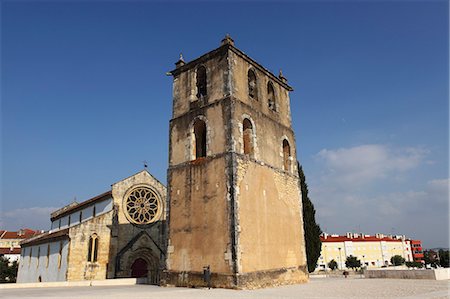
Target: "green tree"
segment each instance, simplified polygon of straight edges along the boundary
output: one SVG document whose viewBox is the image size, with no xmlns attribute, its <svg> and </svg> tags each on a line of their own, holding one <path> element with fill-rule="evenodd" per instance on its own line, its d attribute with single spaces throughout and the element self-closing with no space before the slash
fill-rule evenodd
<svg viewBox="0 0 450 299">
<path fill-rule="evenodd" d="M 8 259 L 2 256 L 0 256 L 0 283 L 9 282 L 16 282 L 17 273 L 18 267 L 18 265 L 16 261 L 10 263 Z"/>
<path fill-rule="evenodd" d="M 356 268 L 360 268 L 361 266 L 361 262 L 358 258 L 351 255 L 347 257 L 345 264 L 347 268 L 351 268 L 355 270 Z"/>
<path fill-rule="evenodd" d="M 439 251 L 439 262 L 441 267 L 449 268 L 450 267 L 449 262 L 449 250 L 445 250 L 441 249 Z"/>
<path fill-rule="evenodd" d="M 391 264 L 395 265 L 393 266 L 398 266 L 403 264 L 405 263 L 405 259 L 401 256 L 399 255 L 395 255 L 393 256 L 392 256 L 390 260 L 391 262 Z"/>
<path fill-rule="evenodd" d="M 308 193 L 308 188 L 302 167 L 298 162 L 298 173 L 300 180 L 300 187 L 302 195 L 303 215 L 303 226 L 305 234 L 305 243 L 307 259 L 308 271 L 312 272 L 315 270 L 319 256 L 320 256 L 322 243 L 321 244 L 320 236 L 322 232 L 320 226 L 316 223 L 315 218 L 315 214 L 316 212 L 313 204 L 309 198 Z"/>
<path fill-rule="evenodd" d="M 333 259 L 328 263 L 328 269 L 329 267 L 332 271 L 333 270 L 337 269 L 338 265 L 336 261 Z"/>
<path fill-rule="evenodd" d="M 414 261 L 412 262 L 405 262 L 405 265 L 409 268 L 422 268 L 423 266 L 423 264 L 419 262 Z"/>
<path fill-rule="evenodd" d="M 424 260 L 426 265 L 430 265 L 432 267 L 436 268 L 437 265 L 439 265 L 438 255 L 435 251 L 431 250 L 428 250 L 424 251 Z"/>
</svg>

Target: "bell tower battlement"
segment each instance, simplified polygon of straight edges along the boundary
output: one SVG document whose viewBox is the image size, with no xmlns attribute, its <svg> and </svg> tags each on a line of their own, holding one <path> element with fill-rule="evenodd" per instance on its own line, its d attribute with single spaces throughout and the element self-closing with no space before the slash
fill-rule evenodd
<svg viewBox="0 0 450 299">
<path fill-rule="evenodd" d="M 234 42 L 227 34 L 219 47 L 187 63 L 181 55 L 176 64 L 176 68 L 169 73 L 173 76 L 173 110 L 170 128 L 168 182 L 168 231 L 166 283 L 181 286 L 203 286 L 202 273 L 204 267 L 210 266 L 213 286 L 232 288 L 252 288 L 307 281 L 306 259 L 299 184 L 296 159 L 295 136 L 291 126 L 291 118 L 289 92 L 293 90 L 283 75 L 276 76 L 234 46 Z"/>
</svg>

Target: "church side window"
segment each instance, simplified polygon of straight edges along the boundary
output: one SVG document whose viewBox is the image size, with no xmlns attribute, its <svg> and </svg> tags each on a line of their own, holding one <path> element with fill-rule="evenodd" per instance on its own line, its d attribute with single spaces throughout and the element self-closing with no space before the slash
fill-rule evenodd
<svg viewBox="0 0 450 299">
<path fill-rule="evenodd" d="M 272 83 L 270 82 L 269 81 L 267 87 L 268 105 L 269 109 L 276 111 L 276 104 L 274 88 Z"/>
<path fill-rule="evenodd" d="M 96 262 L 97 260 L 98 242 L 98 236 L 95 234 L 94 234 L 90 237 L 88 247 L 88 261 L 91 262 Z"/>
<path fill-rule="evenodd" d="M 195 141 L 194 143 L 195 149 L 194 151 L 195 155 L 195 159 L 202 157 L 206 157 L 207 150 L 206 149 L 206 124 L 203 120 L 199 119 L 197 119 L 194 124 L 194 137 Z"/>
<path fill-rule="evenodd" d="M 256 75 L 254 71 L 253 70 L 249 70 L 248 73 L 248 93 L 250 97 L 256 100 L 257 100 L 257 86 Z"/>
<path fill-rule="evenodd" d="M 200 99 L 206 96 L 207 94 L 207 83 L 206 68 L 203 66 L 201 66 L 197 68 L 196 77 L 197 97 L 198 98 Z"/>
<path fill-rule="evenodd" d="M 283 141 L 282 147 L 283 145 L 283 168 L 285 171 L 289 171 L 290 169 L 290 159 L 291 153 L 290 146 L 289 142 L 285 139 Z"/>
<path fill-rule="evenodd" d="M 79 223 L 83 222 L 82 221 L 82 211 L 80 211 L 79 216 Z"/>
<path fill-rule="evenodd" d="M 252 139 L 253 141 L 253 128 L 252 124 L 249 119 L 245 118 L 243 122 L 243 150 L 244 154 L 253 154 L 254 150 L 253 145 Z"/>
</svg>

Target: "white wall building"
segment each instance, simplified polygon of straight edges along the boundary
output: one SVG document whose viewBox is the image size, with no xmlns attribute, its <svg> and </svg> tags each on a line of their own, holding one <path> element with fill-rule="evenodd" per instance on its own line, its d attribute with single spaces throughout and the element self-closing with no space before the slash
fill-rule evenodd
<svg viewBox="0 0 450 299">
<path fill-rule="evenodd" d="M 403 236 L 386 236 L 382 234 L 377 234 L 373 236 L 360 233 L 348 233 L 344 236 L 334 235 L 330 235 L 323 233 L 321 237 L 322 245 L 321 254 L 317 262 L 317 270 L 329 270 L 328 263 L 332 260 L 336 261 L 339 269 L 346 269 L 345 262 L 348 256 L 352 255 L 358 258 L 361 262 L 362 267 L 375 268 L 391 265 L 391 256 L 400 255 L 407 261 L 413 261 L 412 255 L 410 241 Z"/>
</svg>

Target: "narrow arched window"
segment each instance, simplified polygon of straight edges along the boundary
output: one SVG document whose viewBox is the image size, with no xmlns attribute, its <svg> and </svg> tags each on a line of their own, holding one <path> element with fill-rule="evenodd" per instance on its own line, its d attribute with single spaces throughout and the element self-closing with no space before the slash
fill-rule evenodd
<svg viewBox="0 0 450 299">
<path fill-rule="evenodd" d="M 245 118 L 243 122 L 243 150 L 244 154 L 253 154 L 254 149 L 253 148 L 253 128 L 252 124 L 249 119 Z"/>
<path fill-rule="evenodd" d="M 194 123 L 194 147 L 195 159 L 202 157 L 206 157 L 207 150 L 206 149 L 206 124 L 203 120 L 199 119 L 197 119 Z"/>
<path fill-rule="evenodd" d="M 269 109 L 276 111 L 276 104 L 274 88 L 272 83 L 270 82 L 269 81 L 267 87 L 268 105 Z"/>
<path fill-rule="evenodd" d="M 91 262 L 96 262 L 97 260 L 98 242 L 98 236 L 95 234 L 94 234 L 90 237 L 88 247 L 88 261 Z"/>
<path fill-rule="evenodd" d="M 283 141 L 282 147 L 283 145 L 283 168 L 285 171 L 289 171 L 290 169 L 290 158 L 291 154 L 289 142 L 285 139 Z"/>
<path fill-rule="evenodd" d="M 206 68 L 203 66 L 201 66 L 197 68 L 196 77 L 197 97 L 198 98 L 200 99 L 206 96 L 207 94 L 207 83 Z"/>
<path fill-rule="evenodd" d="M 256 100 L 257 100 L 257 88 L 256 75 L 254 71 L 253 70 L 249 70 L 248 73 L 248 92 L 250 97 Z"/>
</svg>

